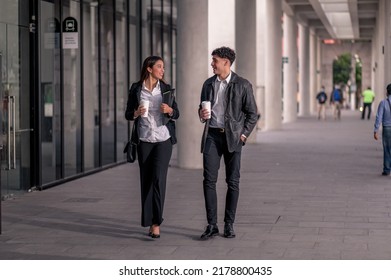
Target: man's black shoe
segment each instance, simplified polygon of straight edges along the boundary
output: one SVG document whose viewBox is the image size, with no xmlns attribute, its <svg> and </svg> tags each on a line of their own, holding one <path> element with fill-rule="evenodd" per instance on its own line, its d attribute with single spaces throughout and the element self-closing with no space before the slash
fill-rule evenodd
<svg viewBox="0 0 391 280">
<path fill-rule="evenodd" d="M 389 176 L 390 174 L 391 173 L 384 172 L 383 171 L 382 176 Z"/>
<path fill-rule="evenodd" d="M 234 238 L 236 235 L 233 228 L 233 224 L 231 223 L 226 223 L 224 227 L 224 237 L 227 238 Z"/>
<path fill-rule="evenodd" d="M 218 225 L 213 225 L 209 224 L 206 228 L 205 232 L 200 236 L 201 240 L 206 240 L 219 234 L 219 230 L 217 226 Z"/>
</svg>

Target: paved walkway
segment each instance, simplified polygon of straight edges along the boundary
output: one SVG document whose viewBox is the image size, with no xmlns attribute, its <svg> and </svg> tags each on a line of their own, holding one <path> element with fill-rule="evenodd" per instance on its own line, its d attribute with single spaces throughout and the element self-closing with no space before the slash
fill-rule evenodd
<svg viewBox="0 0 391 280">
<path fill-rule="evenodd" d="M 40 192 L 27 193 L 14 199 L 3 202 L 3 233 L 0 237 L 0 259 L 391 259 L 391 178 L 381 176 L 382 166 L 382 143 L 374 141 L 372 134 L 373 121 L 360 120 L 358 112 L 343 111 L 343 121 L 319 121 L 315 118 L 301 118 L 294 124 L 284 124 L 282 131 L 268 132 L 257 132 L 257 144 L 246 144 L 242 159 L 241 191 L 235 228 L 238 236 L 234 239 L 217 238 L 200 242 L 199 237 L 205 226 L 205 215 L 202 188 L 202 170 L 187 170 L 170 167 L 165 212 L 160 239 L 154 241 L 146 235 L 147 229 L 140 227 L 140 194 L 138 182 L 138 168 L 136 164 L 126 164 Z M 223 172 L 218 183 L 220 227 L 222 227 L 225 188 Z"/>
</svg>

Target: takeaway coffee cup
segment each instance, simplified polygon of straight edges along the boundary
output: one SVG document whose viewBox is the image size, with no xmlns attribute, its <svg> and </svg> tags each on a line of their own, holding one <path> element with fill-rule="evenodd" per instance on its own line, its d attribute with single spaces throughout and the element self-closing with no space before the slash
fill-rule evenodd
<svg viewBox="0 0 391 280">
<path fill-rule="evenodd" d="M 149 116 L 148 115 L 149 107 L 149 101 L 147 100 L 141 100 L 140 103 L 140 105 L 146 108 L 146 109 L 145 113 L 140 116 L 145 117 Z"/>
<path fill-rule="evenodd" d="M 208 115 L 207 119 L 210 119 L 211 117 L 211 102 L 209 101 L 204 101 L 201 103 L 202 109 L 207 109 L 209 114 Z"/>
</svg>

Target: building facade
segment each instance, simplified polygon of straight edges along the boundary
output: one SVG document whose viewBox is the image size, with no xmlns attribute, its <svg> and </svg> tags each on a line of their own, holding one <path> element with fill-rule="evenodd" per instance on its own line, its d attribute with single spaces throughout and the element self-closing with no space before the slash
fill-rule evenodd
<svg viewBox="0 0 391 280">
<path fill-rule="evenodd" d="M 196 114 L 202 83 L 211 75 L 210 56 L 213 49 L 225 45 L 235 48 L 237 55 L 233 70 L 251 82 L 261 117 L 256 128 L 264 130 L 279 130 L 283 123 L 295 121 L 298 116 L 307 117 L 315 114 L 316 108 L 315 96 L 321 85 L 326 85 L 329 91 L 332 84 L 331 64 L 337 51 L 347 45 L 353 57 L 357 55 L 363 58 L 365 86 L 369 83 L 378 95 L 374 103 L 382 100 L 391 68 L 391 27 L 386 23 L 391 14 L 391 1 L 371 0 L 372 5 L 362 5 L 357 2 L 342 6 L 328 1 L 257 0 L 25 0 L 2 0 L 0 12 L 0 97 L 3 102 L 0 115 L 2 147 L 1 177 L 2 191 L 4 196 L 34 188 L 45 188 L 124 162 L 122 150 L 130 132 L 129 124 L 124 118 L 128 87 L 132 82 L 137 81 L 143 59 L 150 54 L 163 56 L 165 63 L 165 79 L 177 89 L 177 100 L 182 113 L 178 126 L 177 165 L 181 168 L 202 168 L 202 158 L 198 148 L 203 128 Z M 336 34 L 337 29 L 326 17 L 327 12 L 347 12 L 354 18 L 351 37 Z M 324 39 L 338 39 L 339 45 L 325 46 Z M 257 142 L 254 132 L 248 142 Z"/>
<path fill-rule="evenodd" d="M 0 118 L 2 147 L 1 176 L 1 189 L 3 197 L 37 188 L 42 189 L 124 162 L 123 148 L 130 132 L 128 123 L 124 118 L 129 85 L 138 80 L 143 59 L 151 54 L 163 56 L 166 64 L 165 78 L 170 84 L 175 82 L 176 0 L 3 0 L 0 13 L 0 96 L 2 103 Z"/>
</svg>

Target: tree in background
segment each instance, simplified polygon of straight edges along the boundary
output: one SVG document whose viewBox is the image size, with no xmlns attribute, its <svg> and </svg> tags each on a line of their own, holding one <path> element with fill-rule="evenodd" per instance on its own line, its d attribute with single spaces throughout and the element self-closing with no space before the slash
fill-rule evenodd
<svg viewBox="0 0 391 280">
<path fill-rule="evenodd" d="M 339 56 L 338 59 L 333 61 L 333 84 L 341 84 L 345 85 L 347 84 L 350 77 L 351 67 L 351 55 L 350 53 L 346 53 Z"/>
<path fill-rule="evenodd" d="M 356 64 L 356 80 L 357 88 L 360 94 L 361 94 L 362 82 L 362 63 L 360 59 Z"/>
<path fill-rule="evenodd" d="M 360 102 L 361 91 L 362 79 L 362 64 L 358 55 L 355 53 L 354 58 L 352 53 L 347 53 L 340 55 L 337 59 L 333 61 L 333 85 L 337 84 L 341 86 L 341 88 L 345 88 L 346 85 L 349 86 L 348 97 L 348 102 L 349 106 L 353 105 L 357 108 Z M 355 81 L 350 81 L 350 78 L 352 70 L 352 59 L 355 59 Z M 349 103 L 351 100 L 351 94 L 356 95 L 352 98 L 355 98 L 355 103 Z"/>
<path fill-rule="evenodd" d="M 333 84 L 340 84 L 347 85 L 350 78 L 351 66 L 351 55 L 350 53 L 346 53 L 339 56 L 338 59 L 333 61 Z M 361 86 L 362 67 L 361 62 L 361 61 L 356 63 L 356 80 L 357 88 L 360 88 Z"/>
</svg>

